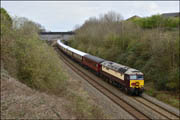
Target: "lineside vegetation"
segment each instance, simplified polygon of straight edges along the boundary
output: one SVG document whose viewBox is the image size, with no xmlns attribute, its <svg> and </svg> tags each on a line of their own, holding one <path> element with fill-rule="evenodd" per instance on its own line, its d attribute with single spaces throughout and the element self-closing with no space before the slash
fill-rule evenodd
<svg viewBox="0 0 180 120">
<path fill-rule="evenodd" d="M 72 92 L 72 90 L 76 88 L 77 83 L 74 84 L 72 81 L 69 81 L 69 76 L 65 72 L 62 67 L 62 65 L 57 54 L 55 50 L 44 41 L 40 40 L 38 33 L 44 29 L 40 25 L 29 20 L 25 18 L 21 18 L 17 17 L 12 19 L 8 14 L 5 9 L 1 8 L 1 35 L 0 33 L 1 41 L 1 64 L 3 64 L 3 68 L 8 71 L 11 76 L 16 78 L 21 82 L 29 86 L 30 87 L 47 93 L 54 94 L 59 97 L 62 97 L 70 103 L 66 105 L 64 109 L 70 114 L 74 114 L 78 118 L 82 119 L 89 118 L 94 119 L 103 118 L 107 118 L 107 117 L 98 106 L 94 104 L 90 104 L 88 100 L 89 98 L 84 97 L 85 93 L 81 96 L 77 94 L 79 90 Z M 73 86 L 70 85 L 73 84 Z M 13 113 L 7 113 L 12 114 Z"/>
<path fill-rule="evenodd" d="M 59 61 L 59 59 L 52 47 L 48 46 L 44 41 L 40 40 L 38 33 L 42 28 L 39 24 L 33 22 L 25 18 L 19 18 L 17 17 L 12 19 L 5 10 L 6 9 L 1 8 L 1 61 L 4 65 L 5 69 L 13 76 L 17 78 L 22 82 L 33 88 L 48 92 L 50 91 L 54 93 L 59 93 L 65 89 L 66 83 L 66 77 L 64 73 L 62 71 L 61 65 Z"/>
<path fill-rule="evenodd" d="M 145 74 L 145 83 L 152 82 L 156 90 L 163 90 L 172 91 L 179 94 L 179 31 L 179 25 L 180 21 L 179 18 L 164 18 L 159 15 L 155 15 L 150 17 L 144 18 L 138 18 L 130 20 L 123 20 L 121 15 L 114 12 L 108 12 L 106 15 L 102 15 L 98 18 L 93 17 L 88 20 L 80 27 L 75 30 L 76 35 L 72 39 L 68 44 L 73 47 L 83 51 L 108 60 L 115 61 L 115 62 L 135 68 L 141 71 Z"/>
</svg>

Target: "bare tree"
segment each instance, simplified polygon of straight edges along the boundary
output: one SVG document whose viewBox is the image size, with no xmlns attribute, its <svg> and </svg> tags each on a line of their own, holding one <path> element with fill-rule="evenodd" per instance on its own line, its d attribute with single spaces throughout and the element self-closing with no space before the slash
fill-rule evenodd
<svg viewBox="0 0 180 120">
<path fill-rule="evenodd" d="M 100 21 L 109 22 L 118 22 L 123 20 L 123 16 L 118 13 L 117 13 L 113 11 L 109 11 L 108 13 L 104 15 L 100 15 Z"/>
</svg>

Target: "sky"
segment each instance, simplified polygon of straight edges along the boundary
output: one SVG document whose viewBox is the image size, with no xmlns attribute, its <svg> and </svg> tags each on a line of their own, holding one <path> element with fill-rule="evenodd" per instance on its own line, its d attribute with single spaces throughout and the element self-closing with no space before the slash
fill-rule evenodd
<svg viewBox="0 0 180 120">
<path fill-rule="evenodd" d="M 85 21 L 91 17 L 99 17 L 100 14 L 104 14 L 108 12 L 109 11 L 113 11 L 117 13 L 122 15 L 124 19 L 126 19 L 132 16 L 137 15 L 141 17 L 145 17 L 150 16 L 155 14 L 159 14 L 173 12 L 179 12 L 179 1 L 132 1 L 134 2 L 128 1 L 1 1 L 1 7 L 5 8 L 12 17 L 18 16 L 19 17 L 24 17 L 28 18 L 28 19 L 40 24 L 45 27 L 46 30 L 56 32 L 54 31 L 63 32 L 74 30 L 76 25 L 81 26 Z"/>
</svg>

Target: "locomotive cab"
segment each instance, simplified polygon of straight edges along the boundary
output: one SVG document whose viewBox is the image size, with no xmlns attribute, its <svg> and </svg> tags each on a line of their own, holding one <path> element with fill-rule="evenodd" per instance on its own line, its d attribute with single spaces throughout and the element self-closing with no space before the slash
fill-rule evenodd
<svg viewBox="0 0 180 120">
<path fill-rule="evenodd" d="M 144 76 L 141 72 L 141 74 L 133 74 L 129 75 L 128 79 L 129 77 L 129 87 L 130 93 L 133 93 L 138 95 L 142 94 L 142 93 L 144 90 Z"/>
</svg>

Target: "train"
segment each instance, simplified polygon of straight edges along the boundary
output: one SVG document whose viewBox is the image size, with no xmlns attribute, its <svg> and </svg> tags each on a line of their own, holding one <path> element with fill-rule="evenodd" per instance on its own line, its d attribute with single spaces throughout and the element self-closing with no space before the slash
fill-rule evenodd
<svg viewBox="0 0 180 120">
<path fill-rule="evenodd" d="M 133 68 L 110 61 L 100 58 L 73 48 L 64 44 L 62 40 L 57 40 L 57 48 L 59 49 L 65 54 L 86 68 L 90 69 L 92 71 L 97 75 L 101 77 L 105 80 L 123 90 L 128 94 L 131 95 L 138 95 L 140 96 L 144 91 L 144 74 L 138 70 L 137 70 Z"/>
</svg>

